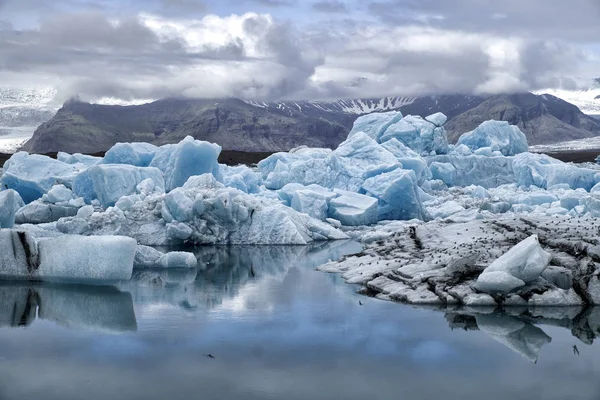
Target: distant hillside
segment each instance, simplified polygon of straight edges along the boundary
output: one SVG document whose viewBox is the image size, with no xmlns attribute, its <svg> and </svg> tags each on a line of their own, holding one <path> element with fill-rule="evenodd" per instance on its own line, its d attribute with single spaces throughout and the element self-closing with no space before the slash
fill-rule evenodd
<svg viewBox="0 0 600 400">
<path fill-rule="evenodd" d="M 209 100 L 187 99 L 166 99 L 139 106 L 110 106 L 71 101 L 65 104 L 53 118 L 39 127 L 22 149 L 30 152 L 45 153 L 58 151 L 92 153 L 104 151 L 117 142 L 145 141 L 159 145 L 176 142 L 188 135 L 220 144 L 224 149 L 249 152 L 266 152 L 285 151 L 300 145 L 334 148 L 345 139 L 357 116 L 380 111 L 399 110 L 406 114 L 425 116 L 437 112 L 442 112 L 450 118 L 446 126 L 452 143 L 463 133 L 471 130 L 487 119 L 505 120 L 520 127 L 526 134 L 531 144 L 543 144 L 592 137 L 600 134 L 600 122 L 584 114 L 575 106 L 553 96 L 525 93 L 520 94 L 485 97 L 458 95 L 430 96 L 411 98 L 400 97 L 331 101 L 294 101 L 265 103 L 231 99 Z"/>
<path fill-rule="evenodd" d="M 575 106 L 554 96 L 546 95 L 536 95 L 529 93 L 520 94 L 492 96 L 474 108 L 463 113 L 450 120 L 446 125 L 450 142 L 455 142 L 462 133 L 473 130 L 484 121 L 492 119 L 505 121 L 518 126 L 526 135 L 530 145 L 546 144 L 586 138 L 600 135 L 600 122 L 593 118 L 583 113 Z"/>
<path fill-rule="evenodd" d="M 219 143 L 225 150 L 251 151 L 280 151 L 303 145 L 318 147 L 335 147 L 347 136 L 348 128 L 334 121 L 308 116 L 300 112 L 291 112 L 279 110 L 269 110 L 254 106 L 238 99 L 208 100 L 169 99 L 138 106 L 105 106 L 73 101 L 66 103 L 51 120 L 41 125 L 35 132 L 31 140 L 24 145 L 23 150 L 34 152 L 50 152 L 59 151 L 92 153 L 106 150 L 117 142 L 130 142 L 143 141 L 160 145 L 179 141 L 189 134 L 193 138 Z"/>
</svg>

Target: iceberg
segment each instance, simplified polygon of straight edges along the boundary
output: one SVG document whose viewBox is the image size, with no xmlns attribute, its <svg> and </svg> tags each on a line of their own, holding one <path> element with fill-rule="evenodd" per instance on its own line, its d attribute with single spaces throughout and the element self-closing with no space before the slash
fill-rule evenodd
<svg viewBox="0 0 600 400">
<path fill-rule="evenodd" d="M 61 184 L 52 187 L 47 193 L 42 196 L 42 201 L 53 204 L 63 203 L 67 203 L 73 199 L 73 194 L 72 190 Z"/>
<path fill-rule="evenodd" d="M 126 164 L 141 167 L 145 167 L 149 166 L 155 155 L 158 150 L 158 147 L 148 143 L 117 143 L 107 151 L 102 162 L 105 164 Z"/>
<path fill-rule="evenodd" d="M 236 189 L 226 187 L 211 174 L 205 174 L 200 176 L 193 176 L 180 188 L 174 190 L 175 194 L 169 197 L 168 204 L 165 195 L 153 194 L 134 202 L 126 211 L 112 206 L 102 212 L 96 212 L 86 218 L 77 217 L 63 218 L 57 222 L 57 228 L 60 232 L 90 235 L 121 235 L 135 238 L 139 244 L 152 246 L 186 244 L 305 244 L 315 241 L 348 238 L 345 234 L 327 224 L 293 210 L 277 201 L 247 194 Z"/>
<path fill-rule="evenodd" d="M 422 183 L 426 180 L 432 179 L 432 174 L 425 159 L 409 148 L 394 138 L 383 143 L 382 147 L 392 153 L 401 164 L 403 169 L 413 170 L 419 182 Z"/>
<path fill-rule="evenodd" d="M 73 216 L 77 215 L 79 208 L 75 206 L 65 205 L 59 205 L 42 202 L 38 200 L 26 205 L 18 210 L 15 215 L 15 223 L 20 224 L 40 224 L 58 221 L 60 218 Z"/>
<path fill-rule="evenodd" d="M 244 165 L 240 165 L 233 167 L 225 165 L 220 165 L 220 172 L 225 186 L 232 187 L 247 193 L 258 193 L 262 184 L 262 178 L 259 173 Z"/>
<path fill-rule="evenodd" d="M 129 165 L 95 165 L 77 175 L 73 182 L 73 191 L 77 196 L 82 197 L 88 204 L 97 199 L 103 207 L 113 206 L 121 197 L 135 193 L 139 184 L 148 179 L 153 182 L 155 191 L 164 193 L 165 183 L 161 172 L 158 168 L 141 167 L 137 167 Z"/>
<path fill-rule="evenodd" d="M 324 221 L 328 216 L 329 201 L 337 195 L 315 185 L 311 185 L 311 187 L 307 187 L 295 190 L 292 196 L 290 204 L 291 208 L 299 212 L 307 214 L 314 218 Z"/>
<path fill-rule="evenodd" d="M 197 259 L 193 253 L 185 252 L 169 252 L 162 255 L 157 261 L 157 265 L 163 268 L 197 268 Z"/>
<path fill-rule="evenodd" d="M 77 166 L 58 161 L 46 156 L 38 155 L 30 155 L 25 152 L 19 152 L 15 154 L 5 163 L 3 175 L 0 179 L 0 184 L 3 189 L 13 189 L 17 191 L 25 203 L 29 203 L 40 198 L 52 188 L 56 184 L 63 184 L 68 187 L 72 187 L 72 183 L 79 170 Z"/>
<path fill-rule="evenodd" d="M 0 191 L 0 228 L 12 228 L 15 222 L 15 216 L 18 210 L 24 206 L 24 203 L 19 194 L 19 193 L 14 190 L 10 189 L 8 190 Z"/>
<path fill-rule="evenodd" d="M 533 235 L 518 244 L 487 267 L 478 278 L 475 287 L 479 291 L 492 294 L 503 293 L 508 293 L 515 289 L 523 286 L 538 279 L 548 266 L 552 257 L 551 254 L 543 250 L 540 245 L 537 235 Z"/>
<path fill-rule="evenodd" d="M 359 190 L 363 182 L 367 179 L 392 170 L 403 167 L 390 151 L 388 151 L 364 133 L 359 132 L 345 141 L 335 150 L 331 153 L 330 158 L 332 169 L 332 173 L 329 184 L 322 186 L 355 192 Z"/>
<path fill-rule="evenodd" d="M 534 186 L 545 189 L 557 185 L 566 184 L 572 189 L 576 189 L 580 188 L 589 191 L 600 181 L 600 172 L 594 169 L 578 167 L 571 164 L 567 164 L 563 162 L 546 155 L 529 153 L 522 153 L 514 157 L 513 168 L 516 180 L 519 185 L 527 187 Z"/>
<path fill-rule="evenodd" d="M 207 173 L 212 173 L 219 180 L 221 180 L 220 168 L 218 162 L 218 158 L 222 148 L 219 145 L 202 141 L 198 141 L 189 136 L 175 145 L 166 145 L 159 148 L 154 158 L 150 164 L 150 167 L 155 167 L 162 171 L 164 175 L 165 188 L 167 192 L 182 186 L 191 176 L 200 175 Z"/>
<path fill-rule="evenodd" d="M 406 170 L 398 169 L 393 171 L 380 174 L 366 180 L 362 186 L 362 190 L 379 200 L 379 219 L 382 220 L 388 219 L 395 220 L 425 219 L 425 214 L 419 193 L 415 173 L 411 170 Z"/>
<path fill-rule="evenodd" d="M 353 127 L 348 136 L 350 138 L 359 133 L 362 133 L 374 140 L 381 143 L 381 137 L 384 133 L 391 125 L 403 119 L 402 113 L 398 111 L 389 111 L 391 112 L 379 113 L 373 113 L 358 117 L 354 122 Z"/>
<path fill-rule="evenodd" d="M 89 166 L 97 164 L 102 161 L 102 157 L 98 157 L 89 155 L 86 155 L 78 153 L 70 154 L 63 152 L 58 152 L 57 156 L 57 160 L 69 164 L 82 164 L 85 166 Z"/>
<path fill-rule="evenodd" d="M 390 125 L 381 136 L 380 142 L 382 143 L 391 139 L 396 139 L 414 151 L 421 155 L 438 154 L 446 154 L 449 150 L 446 132 L 444 128 L 418 116 L 413 116 L 409 115 L 395 123 Z M 434 121 L 441 122 L 443 118 L 440 116 L 430 116 Z"/>
<path fill-rule="evenodd" d="M 103 284 L 131 278 L 136 247 L 136 243 L 134 239 L 126 237 L 106 236 L 90 237 L 71 235 L 66 235 L 36 239 L 28 231 L 3 229 L 0 232 L 0 278 L 4 279 L 53 281 Z"/>
<path fill-rule="evenodd" d="M 343 225 L 348 226 L 353 226 L 370 225 L 375 224 L 378 220 L 378 200 L 372 197 L 349 192 L 338 191 L 339 196 L 329 201 L 328 215 L 332 218 L 338 221 Z"/>
<path fill-rule="evenodd" d="M 511 125 L 505 121 L 496 121 L 492 120 L 484 122 L 475 129 L 462 135 L 458 140 L 457 146 L 466 145 L 472 152 L 480 149 L 489 148 L 490 152 L 499 151 L 505 156 L 513 156 L 528 151 L 528 144 L 526 136 L 517 126 Z"/>
<path fill-rule="evenodd" d="M 434 162 L 430 164 L 430 168 L 433 180 L 440 180 L 444 182 L 447 186 L 453 186 L 458 174 L 457 169 L 450 163 Z"/>
<path fill-rule="evenodd" d="M 513 170 L 513 165 L 514 157 L 494 156 L 488 157 L 477 155 L 469 155 L 465 156 L 453 154 L 441 155 L 426 158 L 431 170 L 433 163 L 443 164 L 448 164 L 454 167 L 455 173 L 448 174 L 451 170 L 449 166 L 445 165 L 436 172 L 453 182 L 450 186 L 467 187 L 473 185 L 485 188 L 494 188 L 506 184 L 516 183 L 517 179 Z"/>
</svg>

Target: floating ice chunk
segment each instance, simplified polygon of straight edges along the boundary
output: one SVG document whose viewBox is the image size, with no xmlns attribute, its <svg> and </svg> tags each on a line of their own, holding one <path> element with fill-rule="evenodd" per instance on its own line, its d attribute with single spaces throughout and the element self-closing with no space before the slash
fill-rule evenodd
<svg viewBox="0 0 600 400">
<path fill-rule="evenodd" d="M 15 215 L 19 209 L 23 207 L 24 203 L 19 194 L 14 190 L 10 189 L 8 190 L 0 191 L 0 228 L 12 228 L 15 222 Z"/>
<path fill-rule="evenodd" d="M 70 154 L 62 152 L 58 152 L 57 156 L 57 160 L 69 164 L 82 164 L 86 166 L 89 166 L 97 164 L 101 162 L 103 158 L 94 156 L 79 154 L 81 153 Z"/>
<path fill-rule="evenodd" d="M 131 277 L 136 247 L 136 242 L 133 238 L 114 236 L 102 236 L 90 237 L 66 235 L 54 238 L 40 239 L 38 249 L 40 264 L 34 275 L 44 280 L 83 282 L 107 282 L 130 279 Z"/>
<path fill-rule="evenodd" d="M 510 156 L 529 151 L 526 135 L 516 126 L 512 125 L 505 121 L 497 121 L 491 120 L 484 122 L 473 131 L 463 134 L 458 140 L 457 145 L 466 145 L 473 151 L 484 148 L 490 148 L 490 151 L 499 150 L 504 156 Z"/>
<path fill-rule="evenodd" d="M 379 142 L 382 135 L 389 126 L 399 121 L 403 118 L 402 113 L 398 111 L 389 111 L 391 112 L 379 113 L 373 113 L 362 116 L 356 119 L 352 129 L 348 136 L 350 138 L 360 132 L 365 134 L 374 140 Z"/>
<path fill-rule="evenodd" d="M 142 245 L 137 245 L 134 260 L 134 268 L 149 268 L 156 267 L 160 258 L 165 254 L 151 247 Z"/>
<path fill-rule="evenodd" d="M 550 187 L 560 184 L 568 184 L 571 189 L 576 189 L 581 188 L 590 191 L 600 180 L 600 173 L 594 169 L 583 168 L 568 164 L 543 154 L 522 153 L 514 157 L 513 168 L 517 183 L 522 186 L 528 187 L 533 185 L 544 189 Z"/>
<path fill-rule="evenodd" d="M 158 259 L 157 263 L 160 267 L 165 268 L 197 268 L 197 259 L 193 253 L 183 252 L 170 252 L 165 254 L 164 254 Z"/>
<path fill-rule="evenodd" d="M 262 182 L 262 179 L 259 173 L 254 171 L 246 166 L 242 165 L 232 167 L 225 165 L 220 165 L 220 169 L 223 180 L 224 186 L 232 187 L 247 193 L 257 193 Z"/>
<path fill-rule="evenodd" d="M 551 254 L 543 250 L 539 243 L 537 235 L 533 235 L 518 244 L 487 267 L 479 277 L 475 286 L 477 290 L 488 293 L 507 293 L 513 290 L 537 279 L 542 274 L 549 264 L 552 257 Z"/>
<path fill-rule="evenodd" d="M 73 183 L 73 190 L 76 195 L 83 197 L 87 204 L 96 199 L 98 200 L 103 207 L 113 206 L 121 197 L 135 193 L 137 189 L 137 185 L 147 179 L 151 179 L 154 182 L 155 188 L 158 192 L 164 192 L 164 182 L 162 172 L 156 168 L 138 167 L 127 165 L 105 164 L 107 165 L 95 165 L 80 173 L 75 179 Z"/>
<path fill-rule="evenodd" d="M 192 176 L 208 173 L 212 173 L 217 179 L 221 178 L 219 165 L 217 161 L 222 148 L 219 145 L 202 141 L 198 141 L 189 136 L 176 145 L 168 145 L 160 147 L 150 165 L 163 171 L 166 191 L 170 191 L 181 186 Z"/>
<path fill-rule="evenodd" d="M 8 230 L 0 230 L 0 277 L 4 279 L 23 279 L 68 282 L 93 283 L 103 283 L 130 279 L 132 271 L 136 245 L 135 240 L 127 237 L 103 236 L 91 237 L 68 235 L 40 239 L 38 243 L 26 231 Z"/>
<path fill-rule="evenodd" d="M 378 221 L 378 200 L 372 197 L 348 192 L 339 192 L 340 196 L 330 200 L 328 213 L 330 217 L 342 223 L 342 225 L 351 226 L 372 225 Z"/>
<path fill-rule="evenodd" d="M 60 218 L 74 216 L 78 213 L 78 207 L 74 207 L 67 205 L 57 205 L 49 203 L 45 203 L 37 200 L 19 209 L 15 215 L 15 222 L 19 224 L 37 224 L 48 223 L 58 221 Z"/>
<path fill-rule="evenodd" d="M 441 127 L 446 123 L 447 119 L 448 119 L 446 115 L 440 112 L 433 114 L 426 117 L 424 118 L 429 122 L 430 122 L 436 126 Z"/>
<path fill-rule="evenodd" d="M 18 192 L 25 203 L 29 203 L 41 197 L 53 187 L 56 183 L 62 183 L 71 188 L 71 183 L 79 171 L 76 166 L 52 159 L 50 157 L 39 155 L 30 155 L 25 152 L 18 152 L 11 157 L 4 165 L 4 172 L 0 180 L 0 184 L 3 189 L 13 189 Z"/>
<path fill-rule="evenodd" d="M 127 164 L 135 166 L 144 167 L 149 166 L 156 153 L 159 150 L 157 146 L 147 143 L 117 143 L 106 152 L 103 161 L 104 164 Z"/>
<path fill-rule="evenodd" d="M 61 184 L 52 187 L 47 193 L 42 196 L 42 201 L 53 204 L 66 203 L 73 198 L 73 194 L 72 190 L 68 188 Z"/>
<path fill-rule="evenodd" d="M 364 183 L 362 187 L 366 192 L 379 200 L 379 219 L 401 220 L 420 219 L 425 219 L 425 214 L 418 190 L 417 181 L 415 174 L 412 170 L 406 170 L 396 169 L 396 170 L 378 175 L 368 179 Z"/>
</svg>

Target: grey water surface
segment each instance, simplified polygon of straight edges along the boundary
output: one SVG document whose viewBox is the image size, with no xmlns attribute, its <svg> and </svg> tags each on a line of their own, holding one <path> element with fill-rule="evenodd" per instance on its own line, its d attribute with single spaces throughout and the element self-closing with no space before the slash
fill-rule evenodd
<svg viewBox="0 0 600 400">
<path fill-rule="evenodd" d="M 354 242 L 335 242 L 306 247 L 209 247 L 196 249 L 203 270 L 136 270 L 132 280 L 113 287 L 103 287 L 0 282 L 0 399 L 437 399 L 596 399 L 600 397 L 600 346 L 593 343 L 600 330 L 600 309 L 512 309 L 508 310 L 472 309 L 443 310 L 411 307 L 358 295 L 358 287 L 345 284 L 339 276 L 314 271 L 315 266 L 361 249 Z"/>
</svg>

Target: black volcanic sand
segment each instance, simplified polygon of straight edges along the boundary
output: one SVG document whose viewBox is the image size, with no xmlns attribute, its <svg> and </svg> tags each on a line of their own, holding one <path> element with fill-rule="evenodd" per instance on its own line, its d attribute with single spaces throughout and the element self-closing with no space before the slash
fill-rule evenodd
<svg viewBox="0 0 600 400">
<path fill-rule="evenodd" d="M 241 164 L 248 165 L 255 164 L 274 153 L 266 152 L 245 152 L 239 151 L 223 150 L 219 157 L 219 162 L 228 165 L 233 166 Z M 573 162 L 577 163 L 590 162 L 594 162 L 597 156 L 600 155 L 600 149 L 596 150 L 592 150 L 564 152 L 549 152 L 545 154 L 565 162 Z M 11 154 L 0 153 L 0 166 L 2 166 L 6 160 L 10 158 Z M 50 153 L 46 155 L 56 159 L 56 153 Z M 103 157 L 105 153 L 97 153 L 92 155 Z"/>
<path fill-rule="evenodd" d="M 223 150 L 219 157 L 219 163 L 233 166 L 241 164 L 248 165 L 255 164 L 274 153 L 268 152 L 247 152 L 227 150 Z M 0 153 L 0 168 L 11 156 L 11 154 Z M 47 155 L 56 159 L 57 153 L 48 153 Z M 105 153 L 94 153 L 93 156 L 103 157 Z"/>
</svg>

